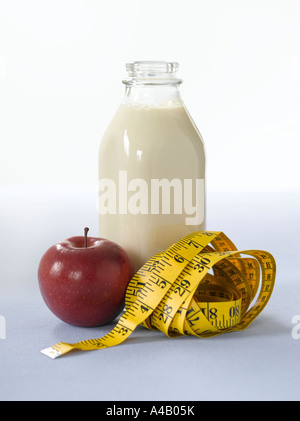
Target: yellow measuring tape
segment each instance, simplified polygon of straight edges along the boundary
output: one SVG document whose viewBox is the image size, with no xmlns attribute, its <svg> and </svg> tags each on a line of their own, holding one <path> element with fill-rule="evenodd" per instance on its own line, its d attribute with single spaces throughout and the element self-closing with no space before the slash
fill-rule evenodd
<svg viewBox="0 0 300 421">
<path fill-rule="evenodd" d="M 200 337 L 208 337 L 227 332 L 242 330 L 248 327 L 265 307 L 273 291 L 276 272 L 276 264 L 272 255 L 266 251 L 254 250 L 239 251 L 227 236 L 221 232 L 200 231 L 188 235 L 170 247 L 164 252 L 153 256 L 133 277 L 128 286 L 126 293 L 126 309 L 111 332 L 101 338 L 87 340 L 73 344 L 61 342 L 40 352 L 53 359 L 61 356 L 74 349 L 86 351 L 107 348 L 118 345 L 128 338 L 138 325 L 154 330 L 159 330 L 171 337 L 182 335 L 194 335 Z"/>
</svg>

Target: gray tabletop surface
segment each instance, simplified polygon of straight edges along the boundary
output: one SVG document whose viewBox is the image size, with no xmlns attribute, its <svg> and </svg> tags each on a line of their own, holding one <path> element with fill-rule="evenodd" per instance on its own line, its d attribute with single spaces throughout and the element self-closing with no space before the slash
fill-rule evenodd
<svg viewBox="0 0 300 421">
<path fill-rule="evenodd" d="M 94 188 L 83 189 L 78 202 L 78 191 L 52 188 L 17 186 L 13 189 L 1 188 L 0 224 L 2 240 L 0 246 L 0 400 L 66 400 L 103 401 L 208 400 L 298 400 L 300 395 L 300 294 L 298 245 L 300 240 L 299 219 L 300 204 L 299 192 L 262 192 L 258 193 L 228 192 L 210 192 L 207 196 L 208 229 L 224 231 L 240 250 L 257 249 L 269 251 L 275 256 L 278 270 L 274 292 L 264 312 L 244 331 L 224 334 L 208 339 L 189 337 L 169 338 L 160 332 L 150 331 L 140 326 L 122 345 L 99 351 L 77 352 L 52 361 L 39 351 L 60 341 L 71 342 L 100 337 L 111 330 L 116 323 L 99 328 L 79 328 L 70 326 L 60 321 L 48 310 L 41 297 L 37 282 L 37 269 L 40 258 L 49 246 L 72 235 L 80 235 L 84 226 L 90 225 L 90 234 L 96 235 L 97 222 Z"/>
</svg>

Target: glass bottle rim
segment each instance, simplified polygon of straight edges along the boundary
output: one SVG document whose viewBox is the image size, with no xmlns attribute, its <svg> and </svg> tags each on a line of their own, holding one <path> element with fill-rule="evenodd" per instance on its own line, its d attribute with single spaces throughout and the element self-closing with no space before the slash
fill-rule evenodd
<svg viewBox="0 0 300 421">
<path fill-rule="evenodd" d="M 182 82 L 182 80 L 177 78 L 177 73 L 179 66 L 179 62 L 157 61 L 134 61 L 126 63 L 126 69 L 128 73 L 129 78 L 122 81 L 127 85 L 140 84 L 144 85 L 167 84 L 178 84 Z"/>
</svg>

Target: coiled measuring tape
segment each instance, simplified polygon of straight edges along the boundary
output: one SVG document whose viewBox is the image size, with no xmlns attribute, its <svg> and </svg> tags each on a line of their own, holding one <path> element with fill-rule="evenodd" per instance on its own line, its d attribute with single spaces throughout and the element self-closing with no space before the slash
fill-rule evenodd
<svg viewBox="0 0 300 421">
<path fill-rule="evenodd" d="M 276 273 L 276 263 L 272 255 L 266 251 L 254 250 L 239 251 L 228 237 L 222 232 L 199 231 L 186 236 L 163 252 L 152 257 L 131 279 L 126 292 L 125 311 L 112 331 L 101 338 L 86 340 L 73 344 L 60 342 L 40 352 L 54 359 L 76 349 L 85 351 L 101 349 L 119 345 L 130 336 L 137 326 L 141 325 L 149 329 L 161 331 L 170 337 L 181 335 L 193 335 L 203 338 L 234 331 L 246 329 L 265 307 L 273 291 Z"/>
</svg>

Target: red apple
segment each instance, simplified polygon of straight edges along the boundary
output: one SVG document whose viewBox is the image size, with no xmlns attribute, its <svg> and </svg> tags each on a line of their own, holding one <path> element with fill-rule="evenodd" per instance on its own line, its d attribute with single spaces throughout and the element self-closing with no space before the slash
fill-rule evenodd
<svg viewBox="0 0 300 421">
<path fill-rule="evenodd" d="M 125 293 L 129 282 L 133 275 L 133 268 L 132 263 L 124 249 L 115 243 L 105 239 L 93 237 L 87 237 L 88 228 L 85 228 L 85 236 L 73 237 L 60 242 L 47 250 L 41 259 L 38 270 L 38 278 L 40 290 L 45 303 L 56 316 L 68 324 L 87 327 L 104 325 L 112 321 L 121 313 L 125 303 Z"/>
</svg>

